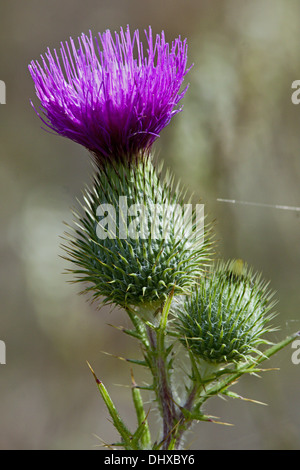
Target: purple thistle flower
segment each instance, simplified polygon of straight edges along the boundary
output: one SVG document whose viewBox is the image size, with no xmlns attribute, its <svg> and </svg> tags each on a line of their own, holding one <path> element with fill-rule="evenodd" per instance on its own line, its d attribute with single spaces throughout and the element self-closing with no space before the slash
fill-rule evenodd
<svg viewBox="0 0 300 470">
<path fill-rule="evenodd" d="M 165 40 L 164 32 L 157 36 L 153 44 L 151 27 L 145 32 L 148 46 L 147 55 L 144 55 L 143 46 L 139 38 L 139 30 L 135 31 L 132 39 L 128 26 L 125 33 L 121 27 L 120 34 L 115 33 L 115 40 L 109 30 L 93 39 L 90 31 L 89 37 L 83 34 L 78 38 L 79 48 L 77 49 L 73 40 L 61 44 L 60 55 L 54 49 L 54 54 L 48 49 L 42 60 L 42 65 L 37 61 L 32 61 L 29 67 L 36 89 L 36 93 L 42 105 L 43 117 L 36 111 L 43 123 L 58 134 L 85 146 L 93 153 L 99 164 L 103 159 L 116 160 L 125 158 L 129 160 L 135 158 L 141 153 L 148 152 L 161 131 L 170 121 L 173 115 L 182 110 L 177 105 L 184 95 L 187 89 L 180 91 L 183 80 L 188 71 L 186 67 L 187 61 L 187 43 L 179 37 L 170 46 Z M 134 59 L 134 50 L 138 55 Z"/>
</svg>

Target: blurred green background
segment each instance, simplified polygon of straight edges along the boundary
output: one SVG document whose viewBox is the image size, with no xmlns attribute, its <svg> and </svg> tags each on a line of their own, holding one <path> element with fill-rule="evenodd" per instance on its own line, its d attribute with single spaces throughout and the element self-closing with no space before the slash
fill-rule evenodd
<svg viewBox="0 0 300 470">
<path fill-rule="evenodd" d="M 49 47 L 58 49 L 60 41 L 91 31 L 119 30 L 119 26 L 144 29 L 150 24 L 155 34 L 164 29 L 169 42 L 180 34 L 188 39 L 190 64 L 195 64 L 188 76 L 190 88 L 184 99 L 184 111 L 175 117 L 155 145 L 155 152 L 202 201 L 210 220 L 215 219 L 219 255 L 226 257 L 241 257 L 271 280 L 279 301 L 277 323 L 281 329 L 273 336 L 276 341 L 300 329 L 300 244 L 300 213 L 261 207 L 234 205 L 217 202 L 218 197 L 268 204 L 300 206 L 300 107 L 291 103 L 291 83 L 300 78 L 300 2 L 296 0 L 152 0 L 147 2 L 132 0 L 26 0 L 0 0 L 0 79 L 5 81 L 7 89 L 6 104 L 0 106 L 0 175 L 1 207 L 0 240 L 0 339 L 6 342 L 8 364 L 0 366 L 0 449 L 95 449 L 103 441 L 112 442 L 117 437 L 85 361 L 89 361 L 107 386 L 129 426 L 135 422 L 130 396 L 130 375 L 128 364 L 106 355 L 102 351 L 127 357 L 140 357 L 136 343 L 109 325 L 129 325 L 123 311 L 99 310 L 77 294 L 79 290 L 62 271 L 70 267 L 61 257 L 60 238 L 65 229 L 63 221 L 72 222 L 71 209 L 85 184 L 89 182 L 92 171 L 87 151 L 74 143 L 42 131 L 41 124 L 30 105 L 30 99 L 34 99 L 34 88 L 27 66 Z M 266 372 L 262 377 L 243 377 L 234 390 L 248 397 L 268 403 L 266 407 L 238 401 L 212 400 L 205 411 L 235 425 L 230 427 L 205 423 L 196 424 L 186 444 L 192 449 L 296 449 L 300 447 L 300 365 L 294 365 L 291 360 L 293 349 L 289 347 L 269 362 L 270 367 L 280 367 L 279 371 Z M 143 380 L 142 372 L 137 370 L 135 378 Z M 155 423 L 155 413 L 150 418 Z"/>
</svg>

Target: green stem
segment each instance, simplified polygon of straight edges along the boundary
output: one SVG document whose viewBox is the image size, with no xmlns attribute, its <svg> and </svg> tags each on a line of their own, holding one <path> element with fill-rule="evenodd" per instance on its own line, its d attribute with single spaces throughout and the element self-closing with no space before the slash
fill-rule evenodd
<svg viewBox="0 0 300 470">
<path fill-rule="evenodd" d="M 146 412 L 145 414 L 144 407 L 142 397 L 139 389 L 134 379 L 133 374 L 131 371 L 132 383 L 132 395 L 133 401 L 135 408 L 139 427 L 141 427 L 142 431 L 140 439 L 142 447 L 142 449 L 151 449 L 151 437 Z"/>
<path fill-rule="evenodd" d="M 149 343 L 148 339 L 145 325 L 143 321 L 138 317 L 134 311 L 129 308 L 126 308 L 126 311 L 132 323 L 135 328 L 135 335 L 141 342 L 146 349 L 150 348 L 149 347 Z"/>
<path fill-rule="evenodd" d="M 162 449 L 166 450 L 174 447 L 175 437 L 177 431 L 178 419 L 178 411 L 175 404 L 174 395 L 171 382 L 171 373 L 172 365 L 169 357 L 171 350 L 166 348 L 165 340 L 168 316 L 172 300 L 173 292 L 168 298 L 162 310 L 158 327 L 147 325 L 147 330 L 150 347 L 148 350 L 148 356 L 151 366 L 150 368 L 153 376 L 153 385 L 163 422 L 162 441 Z"/>
</svg>

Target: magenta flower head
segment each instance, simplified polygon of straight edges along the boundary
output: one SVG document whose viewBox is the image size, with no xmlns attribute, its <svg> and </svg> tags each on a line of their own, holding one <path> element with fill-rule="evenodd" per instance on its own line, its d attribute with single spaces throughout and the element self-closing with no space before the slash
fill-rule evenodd
<svg viewBox="0 0 300 470">
<path fill-rule="evenodd" d="M 78 40 L 78 48 L 72 39 L 65 44 L 61 43 L 60 54 L 48 50 L 45 55 L 41 56 L 42 62 L 32 61 L 29 67 L 41 105 L 42 115 L 37 111 L 43 123 L 58 134 L 83 145 L 93 153 L 98 163 L 108 159 L 114 161 L 122 159 L 130 160 L 141 153 L 148 152 L 161 131 L 170 121 L 173 115 L 182 110 L 177 105 L 184 95 L 187 88 L 180 90 L 187 71 L 187 43 L 179 37 L 170 45 L 165 41 L 165 36 L 163 32 L 153 40 L 151 26 L 146 33 L 147 53 L 145 54 L 137 29 L 132 37 L 128 26 L 126 31 L 121 30 L 113 36 L 109 30 L 93 39 L 91 31 L 89 36 L 82 34 Z"/>
</svg>

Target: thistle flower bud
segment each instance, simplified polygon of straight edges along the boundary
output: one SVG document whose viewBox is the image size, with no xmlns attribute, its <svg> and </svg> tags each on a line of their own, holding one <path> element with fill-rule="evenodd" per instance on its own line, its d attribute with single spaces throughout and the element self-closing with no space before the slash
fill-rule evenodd
<svg viewBox="0 0 300 470">
<path fill-rule="evenodd" d="M 241 260 L 226 262 L 221 262 L 212 268 L 201 280 L 196 290 L 182 305 L 177 307 L 175 314 L 177 318 L 176 326 L 181 336 L 181 342 L 193 352 L 194 356 L 211 363 L 225 363 L 245 360 L 253 353 L 257 353 L 259 345 L 268 343 L 264 336 L 268 332 L 273 330 L 267 325 L 274 315 L 269 313 L 274 304 L 271 300 L 274 294 L 268 290 L 268 283 L 261 280 L 261 276 L 252 272 Z"/>
<path fill-rule="evenodd" d="M 80 269 L 73 271 L 79 276 L 78 280 L 88 282 L 90 286 L 85 290 L 92 291 L 94 299 L 103 296 L 106 303 L 114 303 L 122 307 L 137 306 L 141 311 L 156 310 L 173 290 L 176 295 L 189 292 L 196 279 L 202 272 L 208 258 L 209 241 L 204 238 L 203 224 L 197 225 L 196 209 L 192 207 L 187 217 L 184 205 L 182 192 L 173 190 L 170 178 L 161 179 L 155 170 L 150 157 L 132 166 L 125 166 L 121 164 L 117 166 L 108 165 L 96 175 L 92 189 L 87 189 L 85 195 L 84 215 L 77 214 L 78 221 L 74 236 L 70 236 L 70 244 L 66 249 L 70 258 Z"/>
</svg>

